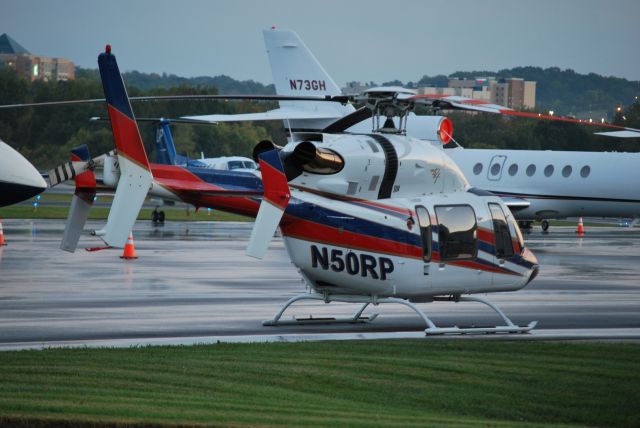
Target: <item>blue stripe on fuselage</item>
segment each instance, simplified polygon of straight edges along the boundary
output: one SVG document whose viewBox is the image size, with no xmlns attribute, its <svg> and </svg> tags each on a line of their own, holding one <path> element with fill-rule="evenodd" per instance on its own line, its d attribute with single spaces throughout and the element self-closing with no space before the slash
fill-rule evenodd
<svg viewBox="0 0 640 428">
<path fill-rule="evenodd" d="M 354 233 L 392 241 L 405 244 L 421 247 L 421 241 L 420 236 L 414 233 L 387 226 L 371 221 L 313 204 L 302 201 L 298 199 L 292 198 L 286 210 L 287 215 L 289 215 L 339 229 Z"/>
<path fill-rule="evenodd" d="M 189 167 L 186 169 L 205 182 L 221 187 L 226 190 L 250 190 L 263 191 L 263 187 L 261 179 L 252 173 L 246 172 L 238 172 L 195 167 Z"/>
</svg>

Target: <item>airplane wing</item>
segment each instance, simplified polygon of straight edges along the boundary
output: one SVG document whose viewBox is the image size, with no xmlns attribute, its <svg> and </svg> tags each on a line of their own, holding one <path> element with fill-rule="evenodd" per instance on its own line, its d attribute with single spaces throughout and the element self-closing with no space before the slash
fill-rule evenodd
<svg viewBox="0 0 640 428">
<path fill-rule="evenodd" d="M 600 132 L 594 134 L 599 135 L 600 135 L 619 138 L 639 138 L 640 136 L 640 131 L 634 130 L 630 128 L 627 129 L 622 131 Z"/>
<path fill-rule="evenodd" d="M 618 131 L 595 133 L 599 135 L 622 138 L 636 138 L 640 137 L 640 130 L 611 124 L 571 118 L 549 115 L 539 113 L 518 111 L 513 109 L 485 101 L 459 96 L 453 96 L 437 94 L 420 94 L 403 97 L 409 100 L 420 102 L 421 101 L 443 110 L 461 110 L 474 111 L 512 116 L 582 124 L 618 130 Z"/>
<path fill-rule="evenodd" d="M 529 208 L 531 202 L 523 198 L 513 197 L 504 197 L 503 195 L 502 199 L 511 211 L 514 212 Z"/>
<path fill-rule="evenodd" d="M 183 116 L 182 119 L 200 121 L 210 123 L 229 122 L 252 121 L 289 120 L 304 119 L 338 119 L 340 116 L 336 113 L 330 112 L 312 111 L 300 109 L 288 108 L 280 108 L 259 113 L 237 114 L 219 114 L 191 116 Z"/>
</svg>

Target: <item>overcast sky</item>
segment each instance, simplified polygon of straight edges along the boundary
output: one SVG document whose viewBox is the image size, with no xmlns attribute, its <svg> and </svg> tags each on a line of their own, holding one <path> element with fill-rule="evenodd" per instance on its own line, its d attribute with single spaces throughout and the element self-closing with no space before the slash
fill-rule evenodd
<svg viewBox="0 0 640 428">
<path fill-rule="evenodd" d="M 352 80 L 383 82 L 390 80 L 415 81 L 424 75 L 448 74 L 460 70 L 496 70 L 524 65 L 569 68 L 581 73 L 592 72 L 640 81 L 640 0 L 439 0 L 435 1 L 403 0 L 388 1 L 368 0 L 357 1 L 249 0 L 216 1 L 186 0 L 0 0 L 0 33 L 5 32 L 34 54 L 69 58 L 82 67 L 96 68 L 96 57 L 106 43 L 112 44 L 122 69 L 192 76 L 225 74 L 237 79 L 252 79 L 264 83 L 272 83 L 261 31 L 274 25 L 295 30 L 340 85 Z"/>
</svg>

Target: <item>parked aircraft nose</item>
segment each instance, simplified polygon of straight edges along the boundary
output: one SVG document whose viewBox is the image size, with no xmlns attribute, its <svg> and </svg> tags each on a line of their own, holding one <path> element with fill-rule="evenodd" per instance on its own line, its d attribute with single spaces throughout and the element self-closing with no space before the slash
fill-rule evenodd
<svg viewBox="0 0 640 428">
<path fill-rule="evenodd" d="M 0 140 L 0 207 L 23 201 L 32 197 L 44 191 L 48 186 L 40 174 L 31 163 L 30 163 L 18 152 Z"/>
</svg>

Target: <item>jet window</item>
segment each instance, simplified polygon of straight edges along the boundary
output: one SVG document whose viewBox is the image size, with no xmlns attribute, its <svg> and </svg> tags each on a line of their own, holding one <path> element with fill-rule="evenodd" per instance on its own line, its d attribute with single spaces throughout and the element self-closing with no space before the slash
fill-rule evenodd
<svg viewBox="0 0 640 428">
<path fill-rule="evenodd" d="M 567 165 L 563 168 L 562 173 L 563 177 L 565 177 L 565 178 L 570 176 L 572 172 L 572 167 L 569 165 Z"/>
<path fill-rule="evenodd" d="M 514 163 L 513 162 L 509 168 L 509 175 L 513 177 L 515 175 L 518 173 L 518 165 Z"/>
<path fill-rule="evenodd" d="M 496 257 L 500 259 L 510 257 L 514 255 L 514 250 L 511 236 L 508 224 L 502 208 L 497 203 L 489 203 L 489 206 L 493 222 L 493 226 L 495 235 L 495 241 Z"/>
<path fill-rule="evenodd" d="M 419 226 L 420 230 L 423 252 L 423 260 L 428 263 L 431 259 L 432 238 L 431 227 L 431 223 L 429 213 L 427 209 L 423 206 L 416 206 L 415 208 Z"/>
<path fill-rule="evenodd" d="M 581 177 L 585 178 L 589 176 L 590 174 L 590 166 L 583 166 L 580 172 Z"/>
<path fill-rule="evenodd" d="M 499 163 L 496 163 L 491 166 L 491 174 L 494 175 L 494 176 L 499 174 L 500 172 L 501 167 Z"/>
<path fill-rule="evenodd" d="M 554 170 L 554 166 L 552 165 L 548 165 L 545 167 L 544 174 L 546 177 L 550 177 L 553 174 Z"/>
<path fill-rule="evenodd" d="M 244 168 L 244 165 L 242 161 L 229 161 L 227 165 L 228 166 L 228 170 L 240 169 Z"/>
<path fill-rule="evenodd" d="M 447 260 L 468 259 L 475 258 L 477 253 L 477 241 L 476 232 L 477 226 L 475 214 L 471 206 L 465 205 L 456 205 L 454 206 L 436 206 L 435 210 L 438 221 L 439 237 L 439 248 L 441 260 Z"/>
<path fill-rule="evenodd" d="M 528 175 L 530 177 L 534 175 L 536 171 L 536 166 L 533 164 L 531 164 L 527 167 L 526 171 L 527 177 Z"/>
<path fill-rule="evenodd" d="M 476 163 L 473 169 L 473 173 L 476 175 L 478 175 L 482 172 L 483 168 L 483 167 L 482 163 Z"/>
</svg>

